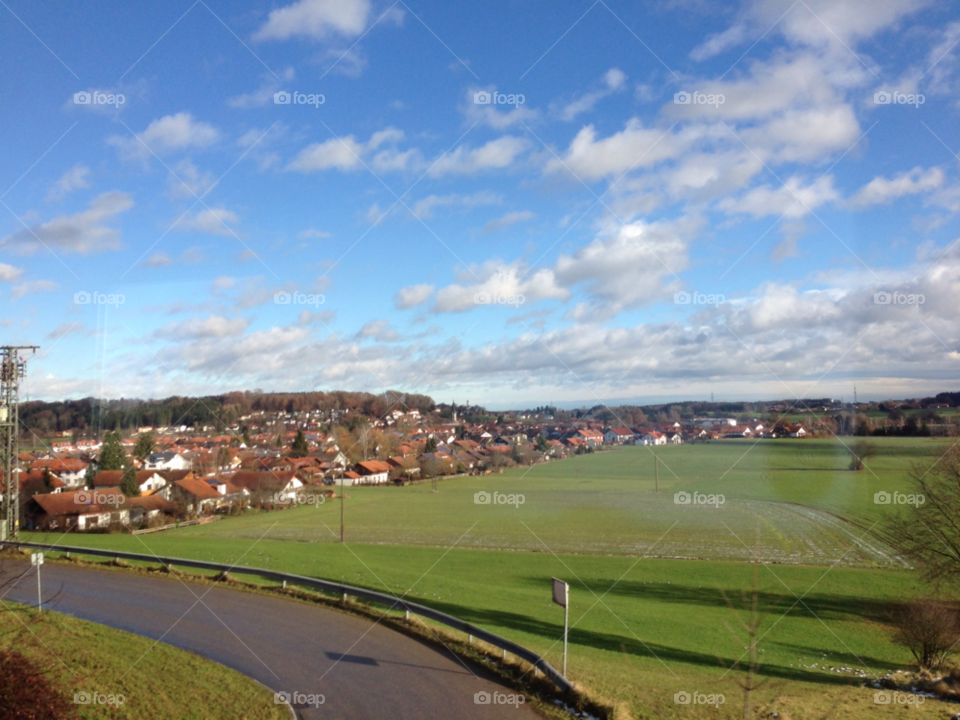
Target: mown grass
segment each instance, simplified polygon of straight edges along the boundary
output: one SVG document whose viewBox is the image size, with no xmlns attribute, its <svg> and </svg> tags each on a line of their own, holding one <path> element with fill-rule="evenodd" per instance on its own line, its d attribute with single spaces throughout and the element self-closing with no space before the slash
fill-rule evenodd
<svg viewBox="0 0 960 720">
<path fill-rule="evenodd" d="M 784 718 L 837 716 L 880 717 L 904 712 L 872 704 L 873 691 L 857 684 L 906 666 L 910 655 L 891 643 L 884 617 L 890 604 L 925 592 L 913 573 L 901 568 L 869 533 L 869 526 L 891 508 L 873 504 L 873 492 L 908 489 L 907 473 L 912 463 L 931 465 L 943 450 L 933 441 L 885 439 L 867 471 L 849 472 L 847 450 L 828 441 L 732 442 L 660 449 L 660 495 L 654 491 L 652 454 L 645 448 L 628 448 L 495 475 L 442 482 L 436 494 L 426 484 L 402 488 L 349 488 L 346 508 L 348 545 L 340 546 L 338 504 L 268 513 L 256 512 L 204 526 L 146 536 L 72 535 L 59 542 L 264 567 L 392 592 L 466 619 L 543 653 L 559 666 L 563 612 L 550 602 L 549 581 L 553 575 L 571 582 L 570 677 L 598 695 L 622 704 L 635 717 L 717 717 L 711 710 L 673 704 L 676 691 L 722 692 L 728 699 L 718 716 L 735 717 L 741 704 L 742 667 L 731 670 L 748 645 L 739 624 L 756 569 L 761 612 L 761 703 Z M 695 508 L 673 505 L 674 491 L 722 492 L 728 500 L 721 508 Z M 525 494 L 520 508 L 474 504 L 472 495 L 480 490 Z M 759 556 L 763 563 L 674 559 L 670 556 L 748 559 Z M 942 713 L 944 705 L 928 700 L 917 713 Z M 58 536 L 35 534 L 28 539 L 53 542 Z"/>
<path fill-rule="evenodd" d="M 269 690 L 227 667 L 180 649 L 140 636 L 53 612 L 38 613 L 34 609 L 6 601 L 0 616 L 0 647 L 18 650 L 45 672 L 51 683 L 73 704 L 74 693 L 84 692 L 124 698 L 121 705 L 75 704 L 77 718 L 118 718 L 152 720 L 210 719 L 285 720 L 290 717 L 284 706 L 276 705 Z"/>
</svg>

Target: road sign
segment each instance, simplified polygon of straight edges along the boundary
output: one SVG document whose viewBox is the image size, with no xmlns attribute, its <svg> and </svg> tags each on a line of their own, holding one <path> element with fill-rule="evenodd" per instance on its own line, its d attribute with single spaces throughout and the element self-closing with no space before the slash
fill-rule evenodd
<svg viewBox="0 0 960 720">
<path fill-rule="evenodd" d="M 44 557 L 43 553 L 32 553 L 31 556 L 31 565 L 34 566 L 42 565 L 44 562 Z"/>
<path fill-rule="evenodd" d="M 564 608 L 568 607 L 569 585 L 565 582 L 556 578 L 552 578 L 553 602 Z"/>
<path fill-rule="evenodd" d="M 567 647 L 568 633 L 569 603 L 569 585 L 565 582 L 556 578 L 552 578 L 552 586 L 553 602 L 564 608 L 564 638 L 563 661 L 563 677 L 567 678 Z"/>
<path fill-rule="evenodd" d="M 41 588 L 40 567 L 44 562 L 44 557 L 43 553 L 33 553 L 31 556 L 31 565 L 37 568 L 38 602 L 38 612 L 42 612 L 42 599 Z"/>
</svg>

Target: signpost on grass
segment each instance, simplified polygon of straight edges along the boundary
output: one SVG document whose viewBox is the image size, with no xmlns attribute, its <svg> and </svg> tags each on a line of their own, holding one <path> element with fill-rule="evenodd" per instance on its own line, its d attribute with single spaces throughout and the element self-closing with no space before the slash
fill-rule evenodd
<svg viewBox="0 0 960 720">
<path fill-rule="evenodd" d="M 563 667 L 562 674 L 565 679 L 567 676 L 567 656 L 568 644 L 569 594 L 569 585 L 565 582 L 556 578 L 552 578 L 552 586 L 553 602 L 564 608 L 563 661 Z"/>
<path fill-rule="evenodd" d="M 38 590 L 38 612 L 42 612 L 42 603 L 40 570 L 40 566 L 44 563 L 44 557 L 43 553 L 33 553 L 31 556 L 31 565 L 36 567 Z"/>
</svg>

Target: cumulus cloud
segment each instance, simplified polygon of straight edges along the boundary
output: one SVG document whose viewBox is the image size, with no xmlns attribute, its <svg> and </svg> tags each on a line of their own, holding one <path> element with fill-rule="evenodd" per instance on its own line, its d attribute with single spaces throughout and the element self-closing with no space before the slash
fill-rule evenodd
<svg viewBox="0 0 960 720">
<path fill-rule="evenodd" d="M 234 230 L 231 226 L 239 223 L 239 217 L 233 212 L 223 208 L 208 208 L 182 218 L 176 222 L 174 229 L 184 231 L 191 231 L 224 236 L 231 236 L 235 234 Z"/>
<path fill-rule="evenodd" d="M 574 120 L 578 115 L 592 110 L 596 103 L 614 93 L 621 90 L 625 87 L 627 76 L 620 70 L 614 67 L 607 71 L 602 78 L 602 87 L 579 97 L 566 105 L 560 110 L 559 115 L 562 120 L 567 121 Z"/>
<path fill-rule="evenodd" d="M 52 292 L 59 286 L 56 282 L 40 280 L 22 283 L 13 287 L 11 291 L 11 298 L 16 299 L 31 294 L 39 292 Z"/>
<path fill-rule="evenodd" d="M 90 170 L 87 166 L 76 164 L 59 178 L 49 192 L 47 198 L 50 201 L 58 201 L 73 191 L 90 187 L 89 178 Z"/>
<path fill-rule="evenodd" d="M 472 149 L 464 146 L 460 146 L 440 158 L 431 166 L 428 174 L 432 177 L 439 177 L 447 175 L 468 175 L 491 169 L 504 169 L 512 165 L 517 158 L 528 149 L 529 144 L 525 139 L 509 136 L 505 136 L 488 142 L 480 147 Z"/>
<path fill-rule="evenodd" d="M 508 264 L 498 260 L 493 260 L 473 266 L 459 275 L 460 284 L 453 284 L 438 290 L 433 311 L 440 312 L 462 312 L 490 302 L 477 298 L 516 298 L 522 295 L 525 303 L 548 299 L 566 299 L 570 292 L 557 284 L 553 271 L 549 269 L 532 270 L 520 261 Z"/>
<path fill-rule="evenodd" d="M 431 195 L 416 202 L 412 208 L 413 214 L 419 218 L 424 219 L 432 217 L 435 209 L 442 207 L 458 207 L 469 209 L 481 206 L 501 204 L 503 196 L 489 191 L 481 191 L 473 194 L 452 194 L 440 196 L 436 195 Z"/>
<path fill-rule="evenodd" d="M 536 217 L 535 213 L 531 211 L 517 211 L 508 213 L 500 217 L 489 221 L 482 227 L 481 232 L 486 233 L 497 232 L 513 225 Z"/>
<path fill-rule="evenodd" d="M 153 332 L 152 337 L 181 341 L 188 340 L 210 338 L 222 338 L 240 335 L 249 327 L 249 321 L 243 318 L 230 319 L 215 315 L 204 319 L 192 318 L 181 322 L 169 324 Z"/>
<path fill-rule="evenodd" d="M 718 203 L 717 207 L 729 213 L 745 213 L 757 218 L 775 215 L 793 219 L 800 218 L 827 203 L 834 202 L 840 198 L 833 186 L 833 176 L 829 175 L 812 184 L 804 186 L 801 179 L 795 176 L 789 177 L 781 187 L 775 187 L 767 185 L 754 188 L 738 198 L 726 198 Z"/>
<path fill-rule="evenodd" d="M 361 34 L 366 27 L 371 10 L 371 3 L 367 0 L 299 0 L 294 3 L 270 12 L 267 20 L 254 34 L 254 40 L 284 40 L 294 37 L 325 39 L 332 35 L 337 35 L 350 38 Z"/>
<path fill-rule="evenodd" d="M 418 305 L 426 301 L 431 295 L 435 289 L 435 285 L 423 284 L 403 288 L 395 295 L 395 304 L 398 309 L 407 309 Z"/>
<path fill-rule="evenodd" d="M 154 121 L 137 137 L 117 135 L 111 136 L 106 140 L 108 144 L 118 148 L 123 158 L 130 159 L 147 159 L 152 152 L 160 155 L 173 152 L 206 147 L 218 141 L 220 137 L 220 131 L 208 123 L 195 120 L 190 113 L 183 112 L 172 115 L 168 115 Z"/>
<path fill-rule="evenodd" d="M 114 191 L 105 193 L 96 198 L 85 211 L 73 215 L 57 217 L 45 223 L 22 229 L 0 240 L 0 248 L 8 248 L 19 255 L 31 255 L 46 247 L 56 252 L 72 252 L 87 254 L 120 248 L 120 231 L 104 223 L 133 207 L 133 200 L 126 194 Z"/>
<path fill-rule="evenodd" d="M 17 268 L 7 264 L 0 263 L 0 281 L 5 282 L 15 282 L 20 279 L 24 272 L 22 268 Z"/>
<path fill-rule="evenodd" d="M 890 179 L 880 176 L 876 177 L 863 187 L 851 198 L 850 202 L 853 207 L 862 208 L 878 204 L 885 204 L 904 196 L 932 191 L 942 186 L 945 176 L 942 170 L 935 167 L 925 171 L 918 166 L 907 172 L 901 173 Z"/>
<path fill-rule="evenodd" d="M 399 333 L 394 329 L 390 325 L 386 320 L 376 320 L 365 323 L 355 337 L 359 340 L 372 339 L 382 342 L 387 342 L 391 343 L 400 341 L 402 339 Z"/>
</svg>

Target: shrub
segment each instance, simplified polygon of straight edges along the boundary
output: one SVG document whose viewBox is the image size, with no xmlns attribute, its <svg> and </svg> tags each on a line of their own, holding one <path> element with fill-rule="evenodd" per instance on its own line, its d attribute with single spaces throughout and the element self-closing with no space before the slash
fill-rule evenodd
<svg viewBox="0 0 960 720">
<path fill-rule="evenodd" d="M 960 615 L 952 605 L 936 600 L 925 599 L 897 607 L 891 614 L 891 620 L 895 630 L 893 642 L 910 650 L 921 669 L 936 670 L 942 666 L 949 653 L 960 640 Z"/>
</svg>

